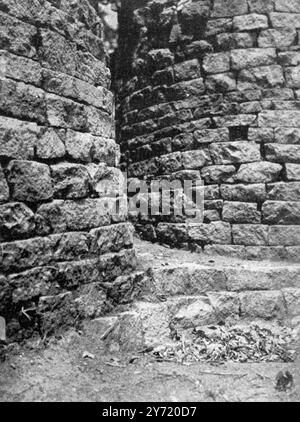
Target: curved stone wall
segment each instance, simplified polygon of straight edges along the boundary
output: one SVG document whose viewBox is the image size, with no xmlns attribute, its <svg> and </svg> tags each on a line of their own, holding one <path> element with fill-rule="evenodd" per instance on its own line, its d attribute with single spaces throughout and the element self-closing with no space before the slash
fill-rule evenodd
<svg viewBox="0 0 300 422">
<path fill-rule="evenodd" d="M 110 90 L 110 73 L 106 64 L 106 54 L 103 46 L 101 21 L 87 0 L 48 0 L 2 0 L 0 6 L 0 93 L 0 313 L 7 321 L 8 338 L 18 338 L 38 330 L 45 336 L 61 325 L 72 324 L 85 317 L 96 317 L 111 309 L 110 294 L 116 288 L 113 282 L 115 278 L 133 269 L 135 265 L 135 257 L 132 247 L 132 231 L 127 219 L 126 198 L 118 182 L 123 180 L 119 168 L 120 151 L 115 141 L 113 113 L 113 96 Z M 114 299 L 121 296 L 113 292 Z"/>
<path fill-rule="evenodd" d="M 204 249 L 208 253 L 224 253 L 251 258 L 280 258 L 297 259 L 299 255 L 300 229 L 300 0 L 137 0 L 131 2 L 123 1 L 119 19 L 120 24 L 118 70 L 118 141 L 121 145 L 122 162 L 128 169 L 129 177 L 149 180 L 153 178 L 202 178 L 205 184 L 204 223 L 195 223 L 188 218 L 178 220 L 174 217 L 133 215 L 136 226 L 145 237 L 174 245 Z"/>
</svg>

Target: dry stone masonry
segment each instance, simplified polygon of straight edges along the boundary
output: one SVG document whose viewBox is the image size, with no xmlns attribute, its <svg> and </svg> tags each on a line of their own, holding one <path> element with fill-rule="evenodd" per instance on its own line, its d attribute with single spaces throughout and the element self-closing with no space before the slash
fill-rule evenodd
<svg viewBox="0 0 300 422">
<path fill-rule="evenodd" d="M 189 217 L 132 215 L 135 225 L 145 238 L 178 246 L 201 247 L 208 253 L 233 255 L 246 258 L 298 259 L 300 249 L 300 0 L 137 0 L 123 3 L 119 18 L 119 47 L 117 86 L 120 101 L 117 108 L 118 128 L 118 141 L 121 145 L 123 166 L 128 168 L 129 178 L 150 181 L 154 179 L 203 179 L 205 186 L 204 223 L 194 223 Z"/>
<path fill-rule="evenodd" d="M 99 316 L 111 309 L 110 294 L 114 296 L 114 279 L 135 269 L 135 258 L 131 226 L 127 221 L 127 201 L 120 187 L 119 148 L 115 142 L 113 111 L 113 95 L 110 89 L 110 73 L 102 38 L 103 27 L 100 19 L 87 0 L 72 1 L 68 0 L 0 0 L 0 92 L 0 315 L 6 319 L 8 337 L 12 339 L 31 334 L 33 330 L 39 330 L 44 335 L 63 324 L 75 323 L 81 319 Z"/>
</svg>

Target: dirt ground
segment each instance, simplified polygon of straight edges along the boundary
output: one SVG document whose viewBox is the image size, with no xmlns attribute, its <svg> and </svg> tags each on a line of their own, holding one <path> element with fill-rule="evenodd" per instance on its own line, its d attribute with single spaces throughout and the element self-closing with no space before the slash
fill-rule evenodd
<svg viewBox="0 0 300 422">
<path fill-rule="evenodd" d="M 300 360 L 290 364 L 267 363 L 263 364 L 226 364 L 222 365 L 194 364 L 189 366 L 167 362 L 156 362 L 153 357 L 141 355 L 107 355 L 100 344 L 87 334 L 72 331 L 67 333 L 60 340 L 52 339 L 46 347 L 40 345 L 38 340 L 32 341 L 25 346 L 13 348 L 5 362 L 0 364 L 0 402 L 127 402 L 162 402 L 166 401 L 177 402 L 231 401 L 235 402 L 260 401 L 291 402 L 300 401 Z M 284 392 L 275 391 L 276 375 L 288 369 L 294 378 L 294 387 Z M 84 358 L 84 352 L 89 352 L 89 356 Z"/>
</svg>

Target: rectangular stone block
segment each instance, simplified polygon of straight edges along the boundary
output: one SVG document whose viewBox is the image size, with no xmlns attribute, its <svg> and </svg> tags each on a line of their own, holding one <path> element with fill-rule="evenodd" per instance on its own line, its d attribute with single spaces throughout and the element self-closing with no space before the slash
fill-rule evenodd
<svg viewBox="0 0 300 422">
<path fill-rule="evenodd" d="M 267 187 L 267 199 L 273 200 L 284 201 L 300 201 L 300 183 L 298 182 L 288 182 L 290 183 L 282 182 L 277 182 L 279 183 L 268 184 Z"/>
<path fill-rule="evenodd" d="M 1 10 L 0 15 L 0 49 L 7 49 L 11 52 L 19 55 L 28 57 L 32 58 L 36 57 L 36 51 L 33 40 L 37 33 L 37 29 L 33 26 L 12 17 L 5 13 L 4 14 Z"/>
<path fill-rule="evenodd" d="M 213 160 L 214 164 L 219 165 L 231 164 L 238 163 L 243 163 L 259 161 L 261 158 L 260 152 L 260 148 L 258 144 L 246 141 L 239 141 L 241 142 L 221 143 L 211 144 L 209 148 L 210 153 Z"/>
<path fill-rule="evenodd" d="M 219 50 L 224 50 L 224 51 L 236 49 L 242 49 L 251 48 L 255 46 L 254 38 L 252 34 L 248 33 L 222 33 L 217 35 L 216 36 L 216 44 Z"/>
<path fill-rule="evenodd" d="M 231 228 L 230 224 L 223 222 L 213 222 L 208 224 L 202 223 L 204 224 L 189 224 L 187 229 L 188 231 L 188 237 L 190 241 L 202 242 L 208 244 L 222 244 L 226 245 L 231 243 Z"/>
<path fill-rule="evenodd" d="M 260 223 L 261 219 L 261 214 L 258 210 L 257 203 L 231 202 L 224 202 L 222 217 L 224 221 L 234 224 L 256 224 Z"/>
<path fill-rule="evenodd" d="M 284 200 L 286 201 L 267 201 L 263 204 L 262 209 L 262 214 L 264 224 L 291 225 L 295 225 L 300 224 L 300 202 L 294 202 Z"/>
<path fill-rule="evenodd" d="M 41 129 L 39 137 L 36 143 L 36 154 L 39 159 L 50 159 L 50 160 L 62 158 L 65 156 L 66 151 L 64 142 L 65 136 L 65 131 L 62 129 L 56 129 L 43 127 Z"/>
<path fill-rule="evenodd" d="M 34 215 L 30 208 L 28 208 L 25 204 L 17 202 L 10 202 L 0 206 L 0 241 L 10 241 L 16 239 L 20 239 L 29 237 L 34 236 L 35 232 L 35 226 Z"/>
<path fill-rule="evenodd" d="M 201 71 L 200 67 L 199 62 L 196 58 L 191 60 L 186 61 L 174 65 L 174 72 L 175 80 L 176 82 L 180 82 L 185 80 L 189 80 L 196 79 L 201 77 Z"/>
<path fill-rule="evenodd" d="M 249 128 L 248 133 L 248 139 L 249 141 L 261 143 L 261 142 L 266 143 L 270 143 L 275 142 L 274 137 L 274 129 L 270 128 Z"/>
<path fill-rule="evenodd" d="M 233 225 L 232 227 L 233 243 L 237 245 L 254 246 L 268 246 L 268 226 L 264 225 Z"/>
<path fill-rule="evenodd" d="M 273 27 L 276 28 L 280 28 L 284 27 L 291 28 L 300 28 L 300 14 L 283 13 L 273 12 L 274 13 L 270 13 L 270 19 Z"/>
<path fill-rule="evenodd" d="M 32 120 L 42 124 L 46 123 L 46 113 L 45 96 L 44 91 L 31 85 L 27 85 L 21 82 L 17 82 L 2 78 L 4 79 L 0 79 L 0 89 L 1 93 L 0 102 L 0 110 L 3 114 L 26 120 Z"/>
<path fill-rule="evenodd" d="M 300 245 L 300 227 L 299 225 L 297 226 L 270 226 L 269 231 L 269 244 L 272 246 L 278 246 L 276 245 L 283 246 L 296 246 Z"/>
<path fill-rule="evenodd" d="M 274 1 L 272 0 L 248 0 L 248 4 L 250 9 L 250 12 L 265 13 L 266 13 L 270 12 L 274 10 Z"/>
<path fill-rule="evenodd" d="M 275 10 L 280 11 L 294 13 L 300 13 L 300 5 L 298 0 L 290 0 L 287 2 L 283 0 L 275 0 Z"/>
<path fill-rule="evenodd" d="M 211 16 L 219 18 L 220 17 L 229 17 L 237 15 L 242 15 L 247 13 L 248 9 L 247 1 L 245 0 L 217 0 L 214 2 L 214 6 L 213 11 Z"/>
<path fill-rule="evenodd" d="M 227 92 L 234 91 L 236 88 L 236 79 L 234 74 L 230 72 L 226 72 L 228 73 L 220 73 L 218 74 L 210 75 L 206 78 L 205 85 L 208 90 L 214 92 Z"/>
<path fill-rule="evenodd" d="M 1 116 L 0 119 L 0 157 L 4 159 L 30 159 L 34 157 L 34 147 L 36 146 L 39 130 L 37 124 Z"/>
<path fill-rule="evenodd" d="M 265 111 L 261 112 L 258 118 L 258 123 L 259 127 L 275 127 L 275 128 L 280 126 L 285 127 L 300 127 L 300 111 L 293 111 L 277 110 L 275 111 Z"/>
<path fill-rule="evenodd" d="M 210 37 L 219 34 L 219 33 L 230 32 L 232 28 L 232 19 L 230 18 L 220 18 L 216 19 L 209 19 L 207 22 L 206 30 L 205 31 L 205 35 L 206 37 Z"/>
<path fill-rule="evenodd" d="M 217 53 L 213 54 L 208 54 L 204 57 L 203 64 L 203 68 L 205 72 L 210 73 L 223 73 L 229 71 L 230 71 L 230 55 L 227 53 Z"/>
<path fill-rule="evenodd" d="M 7 179 L 12 193 L 12 197 L 17 201 L 34 202 L 45 201 L 51 199 L 53 196 L 53 191 L 49 167 L 47 165 L 32 161 L 14 160 L 9 163 L 8 170 L 8 174 Z"/>
<path fill-rule="evenodd" d="M 213 117 L 213 121 L 215 122 L 218 127 L 228 127 L 243 126 L 247 126 L 251 125 L 254 126 L 257 119 L 257 116 L 253 114 L 254 115 L 244 114 L 238 114 L 236 115 L 231 115 L 219 117 Z M 266 126 L 268 125 L 263 125 Z"/>
<path fill-rule="evenodd" d="M 224 184 L 220 186 L 220 190 L 222 198 L 227 201 L 251 202 L 263 202 L 266 198 L 266 189 L 264 183 L 258 184 L 240 184 L 228 185 Z"/>
<path fill-rule="evenodd" d="M 50 166 L 53 190 L 53 195 L 55 199 L 77 199 L 86 198 L 89 194 L 92 187 L 92 181 L 88 171 L 86 167 L 82 165 L 78 164 L 68 163 L 61 163 L 54 165 Z"/>
<path fill-rule="evenodd" d="M 287 86 L 291 88 L 300 88 L 300 66 L 296 66 L 298 67 L 290 67 L 285 69 L 285 75 L 287 83 Z"/>
<path fill-rule="evenodd" d="M 90 249 L 91 253 L 96 254 L 101 254 L 113 252 L 119 252 L 123 248 L 131 248 L 133 245 L 133 226 L 129 223 L 122 223 L 114 225 L 100 228 L 90 231 L 89 236 L 91 243 Z"/>
<path fill-rule="evenodd" d="M 258 38 L 258 47 L 272 47 L 279 48 L 292 46 L 295 42 L 297 33 L 293 28 L 278 28 L 276 29 L 269 29 L 261 31 L 261 32 Z"/>
<path fill-rule="evenodd" d="M 284 162 L 293 163 L 300 163 L 300 145 L 294 145 L 272 144 L 266 144 L 266 159 L 272 161 L 286 163 Z"/>
<path fill-rule="evenodd" d="M 210 154 L 207 148 L 200 150 L 196 150 L 184 152 L 182 154 L 182 164 L 184 169 L 200 169 L 204 167 L 205 166 L 212 164 L 212 160 L 211 159 Z"/>
<path fill-rule="evenodd" d="M 205 144 L 216 142 L 229 142 L 229 130 L 226 128 L 222 128 L 218 129 L 207 129 L 195 131 L 193 135 L 194 135 L 195 144 L 198 146 Z"/>
<path fill-rule="evenodd" d="M 258 30 L 268 28 L 268 21 L 267 16 L 261 14 L 253 13 L 251 14 L 239 16 L 235 16 L 233 19 L 233 26 L 234 30 L 239 31 L 247 31 Z"/>
<path fill-rule="evenodd" d="M 8 52 L 4 50 L 0 51 L 0 60 L 1 68 L 0 72 L 1 76 L 9 78 L 34 85 L 40 87 L 42 82 L 42 68 L 38 62 L 28 58 L 19 56 Z"/>
<path fill-rule="evenodd" d="M 279 64 L 281 64 L 283 66 L 295 66 L 300 65 L 300 52 L 294 51 L 289 51 L 285 52 L 282 52 L 278 54 Z"/>
<path fill-rule="evenodd" d="M 296 164 L 286 164 L 286 177 L 288 181 L 296 180 L 300 180 L 300 165 Z"/>
<path fill-rule="evenodd" d="M 84 199 L 76 201 L 66 200 L 68 201 L 57 200 L 39 207 L 37 211 L 37 216 L 39 220 L 40 230 L 42 234 L 55 233 L 59 233 L 67 231 L 88 230 L 110 224 L 109 207 L 109 201 L 104 198 L 93 198 L 89 199 Z"/>
<path fill-rule="evenodd" d="M 276 54 L 276 50 L 273 48 L 250 48 L 246 49 L 235 50 L 231 51 L 232 69 L 239 70 L 244 68 L 271 65 L 275 63 L 277 57 Z"/>
<path fill-rule="evenodd" d="M 275 129 L 275 142 L 281 144 L 300 144 L 300 128 L 294 127 L 296 128 L 283 128 L 279 127 Z"/>
<path fill-rule="evenodd" d="M 287 254 L 285 248 L 282 246 L 246 246 L 245 249 L 245 258 L 251 260 L 270 260 L 277 261 L 285 259 L 287 259 Z M 285 271 L 284 276 L 286 279 L 286 273 Z"/>
<path fill-rule="evenodd" d="M 216 184 L 225 183 L 230 179 L 232 179 L 232 176 L 235 174 L 236 170 L 234 166 L 232 165 L 224 165 L 220 166 L 212 166 L 206 167 L 201 170 L 201 176 L 204 180 L 206 184 Z"/>
<path fill-rule="evenodd" d="M 274 291 L 266 292 L 263 291 L 259 292 L 249 292 L 241 293 L 239 297 L 240 297 L 241 316 L 245 318 L 259 318 L 268 320 L 278 318 L 283 318 L 285 315 L 285 309 L 284 300 L 282 292 L 278 291 Z"/>
<path fill-rule="evenodd" d="M 238 89 L 241 90 L 253 89 L 262 88 L 266 89 L 279 87 L 284 86 L 285 82 L 282 67 L 275 65 L 269 66 L 263 66 L 255 68 L 247 69 L 242 70 L 239 74 L 238 79 Z"/>
</svg>

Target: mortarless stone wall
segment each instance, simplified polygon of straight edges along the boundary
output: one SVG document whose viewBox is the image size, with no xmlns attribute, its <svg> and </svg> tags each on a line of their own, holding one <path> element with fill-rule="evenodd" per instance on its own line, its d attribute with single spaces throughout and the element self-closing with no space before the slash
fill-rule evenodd
<svg viewBox="0 0 300 422">
<path fill-rule="evenodd" d="M 1 0 L 0 5 L 0 176 L 0 315 L 6 318 L 9 338 L 19 338 L 38 329 L 44 336 L 63 324 L 73 324 L 82 318 L 96 317 L 111 309 L 111 296 L 115 303 L 122 294 L 122 286 L 113 282 L 117 277 L 131 271 L 135 266 L 131 225 L 127 221 L 127 201 L 120 189 L 119 148 L 115 142 L 113 110 L 113 96 L 110 90 L 110 73 L 107 67 L 102 38 L 102 23 L 87 0 Z"/>
<path fill-rule="evenodd" d="M 300 249 L 300 0 L 123 0 L 120 18 L 117 89 L 119 98 L 118 111 L 118 141 L 121 146 L 123 166 L 128 168 L 129 177 L 150 180 L 157 177 L 202 179 L 205 184 L 205 203 L 204 222 L 194 224 L 192 220 L 158 216 L 133 215 L 136 226 L 145 238 L 179 246 L 202 247 L 208 253 L 224 253 L 250 258 L 279 258 L 298 259 Z"/>
</svg>

